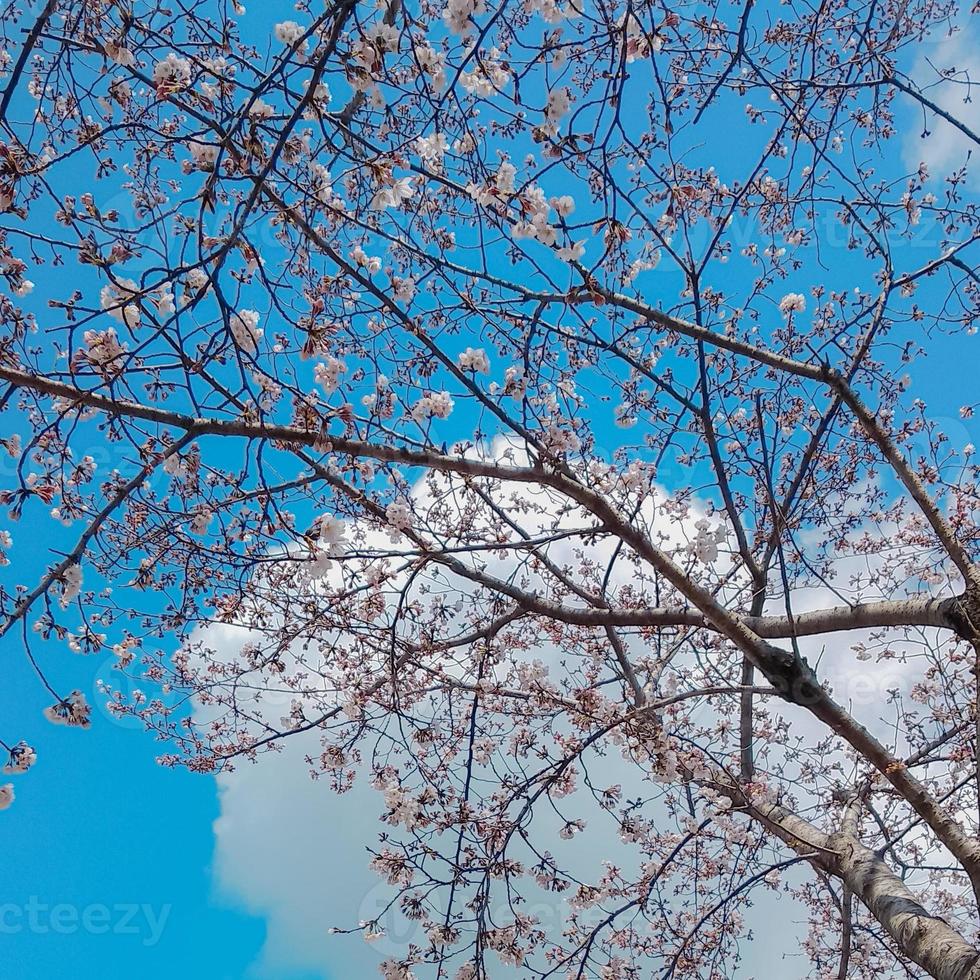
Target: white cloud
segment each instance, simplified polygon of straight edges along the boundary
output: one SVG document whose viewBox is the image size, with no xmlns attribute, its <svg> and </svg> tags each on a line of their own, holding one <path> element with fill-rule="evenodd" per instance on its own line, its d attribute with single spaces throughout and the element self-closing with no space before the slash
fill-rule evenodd
<svg viewBox="0 0 980 980">
<path fill-rule="evenodd" d="M 235 772 L 217 777 L 221 815 L 215 822 L 215 882 L 221 897 L 266 919 L 267 937 L 254 971 L 257 976 L 283 980 L 292 971 L 321 971 L 325 978 L 375 975 L 379 955 L 358 936 L 330 935 L 330 927 L 353 927 L 368 907 L 378 882 L 367 866 L 369 858 L 364 848 L 372 841 L 378 810 L 378 796 L 365 787 L 339 797 L 325 784 L 311 779 L 303 755 L 319 751 L 315 733 L 298 735 L 286 740 L 283 753 L 263 755 L 255 765 L 246 763 Z"/>
<path fill-rule="evenodd" d="M 975 90 L 980 77 L 980 45 L 973 29 L 969 25 L 949 39 L 939 34 L 931 42 L 922 45 L 910 74 L 913 81 L 925 97 L 975 133 L 980 132 L 980 101 Z M 974 158 L 980 148 L 965 134 L 927 108 L 923 111 L 918 102 L 904 95 L 903 101 L 908 111 L 899 117 L 899 124 L 905 126 L 903 153 L 906 165 L 911 169 L 917 168 L 920 162 L 925 162 L 933 176 L 939 178 L 963 165 L 972 150 Z M 941 79 L 940 71 L 955 67 L 956 73 L 952 79 Z M 975 164 L 972 168 L 974 184 L 980 177 Z M 928 129 L 929 135 L 923 139 L 923 128 Z"/>
<path fill-rule="evenodd" d="M 367 846 L 377 843 L 379 796 L 366 785 L 340 797 L 323 783 L 311 780 L 302 756 L 318 747 L 315 732 L 287 738 L 285 750 L 218 778 L 221 815 L 215 822 L 215 882 L 221 898 L 265 919 L 268 936 L 251 973 L 262 980 L 287 980 L 292 972 L 314 973 L 326 980 L 367 980 L 378 975 L 378 963 L 388 956 L 403 955 L 409 942 L 421 939 L 410 922 L 395 913 L 383 914 L 392 890 L 368 870 Z M 776 893 L 758 892 L 749 921 L 766 940 L 745 944 L 742 977 L 782 976 L 787 980 L 810 975 L 807 963 L 800 961 L 798 922 L 803 910 L 787 911 Z M 551 849 L 583 875 L 595 875 L 601 861 L 626 850 L 612 830 L 596 832 L 590 823 L 590 831 L 567 843 L 554 838 Z M 369 944 L 358 935 L 330 935 L 330 927 L 350 927 L 379 916 L 384 935 Z M 550 896 L 526 908 L 557 927 L 560 899 Z M 628 779 L 627 764 L 614 755 L 604 761 L 604 774 L 610 782 Z M 777 913 L 784 926 L 775 935 L 761 927 Z M 499 966 L 494 976 L 516 978 L 520 973 Z"/>
<path fill-rule="evenodd" d="M 256 763 L 240 762 L 236 771 L 218 776 L 221 815 L 215 823 L 215 880 L 221 896 L 265 918 L 269 932 L 254 973 L 283 980 L 293 971 L 315 971 L 325 978 L 373 977 L 382 958 L 403 953 L 409 941 L 422 939 L 396 912 L 383 917 L 380 926 L 385 935 L 369 945 L 358 936 L 330 935 L 330 927 L 350 928 L 380 915 L 392 893 L 368 868 L 368 848 L 377 844 L 381 798 L 362 778 L 348 794 L 337 795 L 325 781 L 311 780 L 305 757 L 320 754 L 317 731 L 292 735 L 283 742 L 283 752 L 263 754 Z M 873 688 L 866 704 L 853 705 L 861 720 L 884 735 L 875 705 L 883 704 L 887 686 L 907 687 L 907 671 L 896 666 L 856 662 L 850 648 L 853 636 L 804 639 L 803 651 L 813 662 L 825 646 L 822 675 L 832 672 L 844 687 L 853 690 L 855 676 L 870 676 Z M 602 859 L 610 858 L 626 868 L 635 858 L 622 845 L 609 819 L 597 819 L 583 810 L 590 827 L 572 842 L 560 842 L 551 815 L 536 822 L 536 830 L 566 863 L 571 857 L 581 879 L 595 879 Z M 781 974 L 789 978 L 797 960 L 784 958 L 799 953 L 799 932 L 787 927 L 778 941 L 746 944 L 745 976 Z M 234 659 L 247 636 L 246 631 L 232 627 L 212 627 L 205 638 L 219 659 Z M 613 752 L 601 761 L 604 784 L 622 782 L 628 792 L 639 788 L 637 770 Z M 816 720 L 787 704 L 774 709 L 793 718 L 795 731 L 809 739 L 826 734 Z M 797 612 L 838 602 L 829 589 L 811 589 L 798 597 Z M 760 924 L 775 912 L 776 895 L 759 894 L 752 919 Z M 676 545 L 704 513 L 699 506 L 681 524 L 665 528 Z M 557 897 L 543 897 L 536 910 L 545 922 L 560 923 Z M 554 647 L 540 647 L 533 655 L 554 666 L 561 655 Z M 268 718 L 287 713 L 290 696 L 283 696 L 282 706 L 265 705 Z M 417 501 L 431 500 L 431 491 L 419 485 L 414 492 Z M 495 559 L 491 571 L 499 575 L 509 560 Z M 547 514 L 527 515 L 532 522 L 545 526 Z M 608 546 L 599 546 L 592 554 L 608 557 Z M 518 975 L 501 967 L 500 977 Z M 841 567 L 844 580 L 853 568 Z M 622 574 L 629 576 L 632 570 L 624 564 Z M 389 542 L 377 531 L 378 543 Z M 577 809 L 569 799 L 569 812 Z"/>
</svg>

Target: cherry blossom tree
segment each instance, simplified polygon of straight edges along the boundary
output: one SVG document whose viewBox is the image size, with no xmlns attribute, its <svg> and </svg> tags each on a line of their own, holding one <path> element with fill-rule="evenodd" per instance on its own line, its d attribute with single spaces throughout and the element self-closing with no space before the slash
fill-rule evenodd
<svg viewBox="0 0 980 980">
<path fill-rule="evenodd" d="M 122 680 L 99 695 L 168 742 L 161 763 L 214 774 L 306 738 L 310 775 L 338 794 L 366 781 L 384 795 L 372 866 L 389 885 L 392 909 L 418 924 L 417 939 L 381 965 L 386 979 L 519 976 L 576 978 L 730 977 L 765 930 L 751 915 L 760 894 L 777 893 L 803 929 L 804 977 L 978 979 L 980 540 L 975 452 L 937 419 L 917 387 L 940 370 L 976 369 L 978 216 L 969 67 L 941 60 L 970 29 L 968 12 L 945 0 L 696 3 L 641 0 L 442 0 L 241 5 L 237 0 L 53 0 L 3 5 L 0 173 L 0 382 L 4 453 L 0 632 L 7 640 L 8 697 L 37 700 L 38 731 L 4 732 L 10 774 L 28 771 L 55 725 L 89 728 L 92 697 L 64 689 L 65 658 L 111 652 Z M 38 541 L 55 543 L 39 579 L 24 567 Z M 576 856 L 589 840 L 611 858 L 584 872 Z M 543 895 L 557 902 L 557 919 L 533 914 Z M 7 808 L 26 775 L 0 789 Z M 372 936 L 377 922 L 334 924 Z"/>
</svg>

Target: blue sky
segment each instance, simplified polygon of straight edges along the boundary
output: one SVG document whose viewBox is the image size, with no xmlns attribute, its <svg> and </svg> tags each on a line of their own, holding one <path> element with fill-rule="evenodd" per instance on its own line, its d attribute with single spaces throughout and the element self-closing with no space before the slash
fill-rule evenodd
<svg viewBox="0 0 980 980">
<path fill-rule="evenodd" d="M 151 740 L 100 718 L 91 732 L 64 729 L 62 737 L 44 741 L 44 756 L 32 776 L 32 786 L 21 781 L 19 797 L 4 821 L 4 883 L 0 913 L 4 976 L 16 980 L 59 975 L 69 963 L 71 975 L 81 978 L 126 976 L 131 969 L 148 978 L 182 975 L 227 980 L 243 976 L 263 942 L 263 922 L 214 901 L 212 822 L 218 813 L 214 781 L 155 766 Z"/>
<path fill-rule="evenodd" d="M 355 938 L 326 936 L 328 925 L 355 920 L 378 897 L 362 846 L 370 839 L 373 798 L 356 794 L 342 800 L 308 779 L 301 759 L 286 757 L 263 761 L 261 769 L 221 781 L 212 778 L 159 767 L 154 759 L 164 746 L 103 710 L 95 679 L 108 678 L 110 657 L 76 658 L 60 647 L 37 645 L 39 656 L 57 661 L 60 687 L 83 689 L 94 707 L 91 731 L 44 727 L 36 685 L 29 685 L 19 636 L 7 636 L 0 653 L 21 665 L 8 677 L 2 734 L 38 735 L 44 752 L 33 772 L 16 783 L 17 803 L 0 816 L 4 847 L 3 887 L 0 891 L 0 976 L 14 980 L 64 975 L 105 980 L 137 973 L 144 978 L 184 976 L 228 980 L 256 973 L 285 980 L 370 976 L 377 957 Z M 963 347 L 937 338 L 927 367 L 913 366 L 914 392 L 930 403 L 930 417 L 942 422 L 957 448 L 978 438 L 973 423 L 958 420 L 958 406 L 974 397 L 966 372 L 956 370 Z M 13 528 L 16 581 L 34 582 L 73 535 L 49 520 L 34 525 L 26 521 Z M 793 929 L 785 930 L 785 946 L 756 951 L 748 963 L 763 976 L 796 976 L 792 966 L 778 966 L 795 943 Z M 834 257 L 827 282 L 846 268 L 847 256 Z M 909 135 L 907 154 L 915 154 L 916 138 Z"/>
</svg>

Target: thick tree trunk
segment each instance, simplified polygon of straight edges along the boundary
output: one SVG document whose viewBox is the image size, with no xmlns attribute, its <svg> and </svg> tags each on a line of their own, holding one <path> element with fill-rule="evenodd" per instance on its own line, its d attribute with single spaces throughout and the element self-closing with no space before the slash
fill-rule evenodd
<svg viewBox="0 0 980 980">
<path fill-rule="evenodd" d="M 879 856 L 847 834 L 835 834 L 828 839 L 828 846 L 838 854 L 835 872 L 866 906 L 894 940 L 900 950 L 937 980 L 980 980 L 980 951 L 965 940 L 942 919 L 932 915 L 919 903 L 913 894 Z"/>
<path fill-rule="evenodd" d="M 970 943 L 943 919 L 930 913 L 881 857 L 861 843 L 850 829 L 828 835 L 789 809 L 775 802 L 753 801 L 743 793 L 740 786 L 726 774 L 709 785 L 726 793 L 751 816 L 758 820 L 799 854 L 807 856 L 815 866 L 842 881 L 853 894 L 871 913 L 892 938 L 898 951 L 919 966 L 935 980 L 980 980 L 980 950 Z"/>
</svg>

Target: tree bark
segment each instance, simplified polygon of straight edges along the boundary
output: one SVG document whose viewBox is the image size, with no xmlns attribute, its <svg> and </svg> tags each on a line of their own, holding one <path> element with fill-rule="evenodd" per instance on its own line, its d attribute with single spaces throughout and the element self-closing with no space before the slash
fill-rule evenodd
<svg viewBox="0 0 980 980">
<path fill-rule="evenodd" d="M 900 879 L 877 854 L 848 835 L 836 834 L 828 839 L 829 847 L 837 853 L 836 873 L 866 906 L 894 940 L 899 949 L 936 980 L 980 980 L 980 951 L 965 940 L 944 920 L 929 913 Z"/>
<path fill-rule="evenodd" d="M 750 816 L 759 821 L 797 853 L 806 856 L 814 866 L 840 880 L 869 911 L 889 935 L 902 955 L 913 961 L 935 980 L 980 980 L 980 950 L 966 940 L 943 919 L 930 913 L 885 861 L 846 830 L 827 835 L 798 814 L 776 802 L 753 801 L 733 779 L 719 772 L 717 779 L 709 782 L 715 789 L 725 793 Z"/>
</svg>

